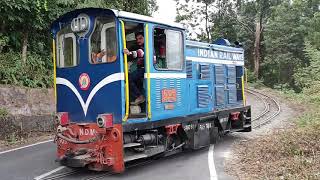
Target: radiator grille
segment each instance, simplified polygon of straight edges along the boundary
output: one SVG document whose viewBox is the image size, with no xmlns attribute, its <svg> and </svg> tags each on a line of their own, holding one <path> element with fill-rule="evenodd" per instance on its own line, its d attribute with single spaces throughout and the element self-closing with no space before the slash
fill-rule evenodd
<svg viewBox="0 0 320 180">
<path fill-rule="evenodd" d="M 198 107 L 200 108 L 204 108 L 208 107 L 210 100 L 209 92 L 209 88 L 208 85 L 198 85 L 197 89 L 198 93 Z"/>
<path fill-rule="evenodd" d="M 236 83 L 236 70 L 235 66 L 228 66 L 228 83 L 232 84 Z"/>
<path fill-rule="evenodd" d="M 199 71 L 200 73 L 200 77 L 198 78 L 203 79 L 210 79 L 210 66 L 207 64 L 201 64 L 199 65 L 200 69 Z"/>
<path fill-rule="evenodd" d="M 215 90 L 216 96 L 216 104 L 217 106 L 221 106 L 224 105 L 224 101 L 225 97 L 224 88 L 223 86 L 216 86 Z"/>
<path fill-rule="evenodd" d="M 186 66 L 187 78 L 192 78 L 192 61 L 186 61 Z"/>
<path fill-rule="evenodd" d="M 224 84 L 224 69 L 222 65 L 215 65 L 215 84 Z"/>
<path fill-rule="evenodd" d="M 236 103 L 237 99 L 237 92 L 236 85 L 229 85 L 229 103 L 231 104 Z"/>
</svg>

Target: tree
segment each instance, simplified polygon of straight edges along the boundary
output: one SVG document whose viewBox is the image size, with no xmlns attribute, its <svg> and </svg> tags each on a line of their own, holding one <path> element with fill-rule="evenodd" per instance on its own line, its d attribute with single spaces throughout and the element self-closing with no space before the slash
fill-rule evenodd
<svg viewBox="0 0 320 180">
<path fill-rule="evenodd" d="M 50 72 L 52 68 L 51 55 L 51 45 L 50 26 L 51 22 L 63 14 L 76 8 L 89 7 L 110 8 L 123 10 L 141 14 L 150 15 L 157 9 L 156 0 L 108 0 L 110 1 L 102 0 L 6 0 L 4 1 L 0 1 L 0 83 L 10 83 L 18 85 L 23 85 L 33 87 L 39 86 L 46 87 L 52 83 L 47 81 L 52 80 L 52 76 Z M 28 67 L 30 71 L 27 72 Z M 36 71 L 39 73 L 34 73 Z"/>
<path fill-rule="evenodd" d="M 311 27 L 316 25 L 310 23 L 310 19 L 314 17 L 315 12 L 314 5 L 308 1 L 286 1 L 274 7 L 270 18 L 267 24 L 264 43 L 266 47 L 266 53 L 267 55 L 263 64 L 263 74 L 264 80 L 268 85 L 272 86 L 275 84 L 287 84 L 288 87 L 292 87 L 299 91 L 302 88 L 296 86 L 294 75 L 296 71 L 310 64 L 310 57 L 305 52 L 305 39 L 310 35 Z"/>
<path fill-rule="evenodd" d="M 26 62 L 27 55 L 27 51 L 29 35 L 34 32 L 38 30 L 43 30 L 45 21 L 42 12 L 47 10 L 46 6 L 47 2 L 38 0 L 37 1 L 19 0 L 12 0 L 8 1 L 1 1 L 0 4 L 1 9 L 0 14 L 2 18 L 1 33 L 18 32 L 14 34 L 8 34 L 8 36 L 17 36 L 21 39 L 20 44 L 21 42 L 21 50 L 22 62 Z"/>
<path fill-rule="evenodd" d="M 253 1 L 238 1 L 238 5 L 240 14 L 237 19 L 238 24 L 243 27 L 242 30 L 249 31 L 245 34 L 253 34 L 245 37 L 248 39 L 252 39 L 249 45 L 251 46 L 250 50 L 252 54 L 254 76 L 258 79 L 259 77 L 260 66 L 261 62 L 264 58 L 262 54 L 263 48 L 263 34 L 265 30 L 265 27 L 271 14 L 272 7 L 277 5 L 282 2 L 278 0 L 257 0 Z M 249 55 L 249 59 L 251 59 L 250 57 Z"/>
<path fill-rule="evenodd" d="M 211 42 L 213 38 L 214 39 L 219 38 L 236 39 L 236 35 L 234 27 L 235 23 L 234 19 L 235 17 L 235 13 L 234 9 L 235 3 L 227 0 L 188 0 L 182 1 L 176 0 L 177 4 L 177 15 L 176 21 L 184 24 L 192 31 L 188 33 L 190 39 L 197 39 L 203 41 Z"/>
<path fill-rule="evenodd" d="M 294 75 L 295 83 L 296 86 L 303 88 L 309 88 L 313 85 L 318 82 L 320 82 L 320 40 L 319 42 L 320 34 L 319 30 L 320 26 L 320 12 L 316 12 L 313 17 L 309 20 L 308 24 L 309 28 L 308 29 L 309 31 L 307 36 L 305 39 L 305 46 L 304 51 L 309 61 L 308 62 L 307 66 L 301 68 L 297 68 L 297 70 Z"/>
</svg>

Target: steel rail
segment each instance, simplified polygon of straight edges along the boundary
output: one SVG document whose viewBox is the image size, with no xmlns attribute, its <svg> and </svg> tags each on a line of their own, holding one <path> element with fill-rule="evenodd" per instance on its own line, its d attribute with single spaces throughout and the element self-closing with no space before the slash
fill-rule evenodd
<svg viewBox="0 0 320 180">
<path fill-rule="evenodd" d="M 63 178 L 77 173 L 81 171 L 79 170 L 71 170 L 71 171 L 59 173 L 46 177 L 39 179 L 42 180 L 54 180 Z"/>
<path fill-rule="evenodd" d="M 54 180 L 61 179 L 68 176 L 76 174 L 82 172 L 78 169 L 77 169 L 66 172 L 58 173 L 51 176 L 46 177 L 39 179 L 42 180 Z M 110 172 L 106 172 L 101 174 L 96 175 L 92 175 L 94 176 L 92 177 L 85 178 L 85 180 L 98 180 L 108 176 L 117 174 L 118 173 Z M 125 169 L 129 169 L 138 166 L 140 166 L 152 163 L 154 160 L 152 159 L 150 160 L 144 161 L 139 163 L 135 163 L 125 167 L 127 168 Z"/>
<path fill-rule="evenodd" d="M 259 124 L 251 126 L 254 128 L 259 128 L 269 122 L 274 118 L 279 115 L 281 111 L 281 107 L 278 101 L 273 98 L 270 96 L 255 90 L 246 88 L 246 91 L 251 94 L 257 97 L 261 100 L 262 100 L 265 106 L 265 108 L 257 117 L 253 118 L 252 122 L 255 122 L 259 120 Z M 276 107 L 277 111 L 266 117 L 267 118 L 262 119 L 262 117 L 266 116 L 269 112 L 271 112 L 270 108 L 271 104 L 274 104 Z M 273 103 L 268 103 L 267 100 L 271 101 Z M 265 96 L 266 98 L 266 99 L 264 98 Z"/>
<path fill-rule="evenodd" d="M 270 107 L 267 101 L 262 97 L 261 96 L 261 95 L 256 93 L 253 91 L 249 89 L 246 89 L 246 93 L 247 92 L 255 96 L 259 99 L 264 103 L 264 109 L 260 114 L 253 118 L 251 122 L 253 122 L 259 120 L 259 119 L 270 111 Z"/>
</svg>

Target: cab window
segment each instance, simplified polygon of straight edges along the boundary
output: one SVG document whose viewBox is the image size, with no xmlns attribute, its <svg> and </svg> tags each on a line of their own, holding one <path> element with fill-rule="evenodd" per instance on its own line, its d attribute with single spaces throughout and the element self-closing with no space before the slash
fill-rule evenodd
<svg viewBox="0 0 320 180">
<path fill-rule="evenodd" d="M 172 30 L 168 29 L 156 28 L 154 30 L 154 48 L 155 52 L 154 61 L 154 67 L 158 70 L 182 70 L 183 64 L 183 42 L 182 33 L 179 31 Z"/>
<path fill-rule="evenodd" d="M 77 54 L 76 37 L 74 33 L 71 30 L 70 26 L 65 26 L 57 35 L 57 67 L 61 68 L 77 66 L 79 62 L 78 62 L 77 58 Z"/>
<path fill-rule="evenodd" d="M 91 36 L 90 45 L 90 55 L 91 53 L 90 63 L 94 64 L 109 63 L 116 61 L 117 57 L 117 45 L 116 30 L 115 21 L 113 17 L 101 17 L 96 19 L 95 23 L 95 27 L 94 31 Z"/>
</svg>

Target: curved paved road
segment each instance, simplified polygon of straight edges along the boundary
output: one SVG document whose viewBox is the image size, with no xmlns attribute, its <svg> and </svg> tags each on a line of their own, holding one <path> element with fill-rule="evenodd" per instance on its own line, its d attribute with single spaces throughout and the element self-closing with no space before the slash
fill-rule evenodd
<svg viewBox="0 0 320 180">
<path fill-rule="evenodd" d="M 208 163 L 208 156 L 209 148 L 205 148 L 197 151 L 183 153 L 160 159 L 148 164 L 131 168 L 126 171 L 122 174 L 116 175 L 111 175 L 104 178 L 110 180 L 116 179 L 137 180 L 161 180 L 165 179 L 186 180 L 191 180 L 195 179 L 204 180 L 211 180 Z M 0 180 L 31 180 L 38 176 L 51 171 L 61 166 L 55 162 L 55 144 L 51 142 L 46 143 L 2 154 L 0 154 Z M 228 136 L 214 146 L 214 162 L 218 175 L 218 179 L 233 179 L 224 173 L 223 163 L 227 150 L 235 139 L 233 136 Z M 62 178 L 68 180 L 85 179 L 102 173 L 95 173 L 86 171 L 81 173 L 78 173 Z M 56 172 L 59 173 L 69 171 L 68 167 Z"/>
<path fill-rule="evenodd" d="M 129 169 L 124 174 L 113 175 L 103 178 L 104 179 L 112 180 L 116 179 L 137 180 L 161 180 L 165 179 L 170 180 L 172 179 L 177 180 L 213 180 L 217 179 L 212 174 L 211 170 L 211 177 L 208 162 L 209 148 L 205 148 L 200 150 L 191 152 L 183 153 L 158 160 L 146 165 L 136 167 Z M 30 180 L 58 168 L 60 165 L 55 162 L 55 144 L 52 142 L 42 144 L 6 153 L 0 155 L 0 180 Z M 215 169 L 219 180 L 225 180 L 234 179 L 226 174 L 224 171 L 224 162 L 230 152 L 232 143 L 238 140 L 239 137 L 231 135 L 225 137 L 214 146 L 214 152 L 209 155 L 213 155 Z M 86 171 L 79 173 L 62 178 L 67 180 L 84 179 L 98 175 L 95 173 Z M 71 169 L 65 168 L 57 172 L 58 173 L 68 171 Z M 252 98 L 248 98 L 250 102 Z"/>
</svg>

